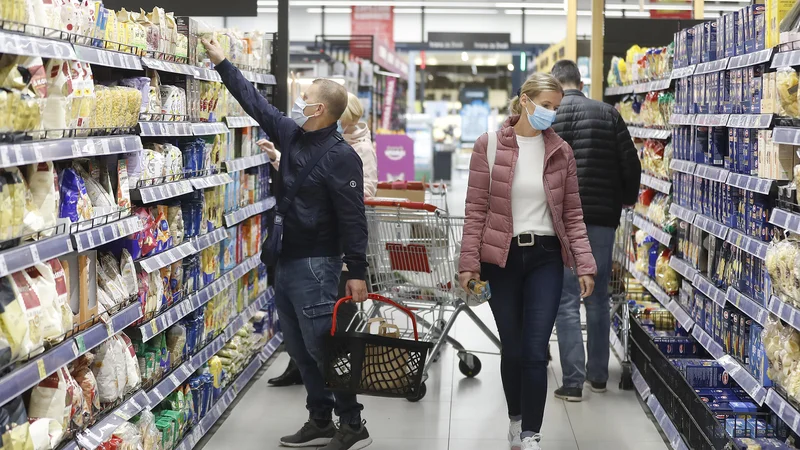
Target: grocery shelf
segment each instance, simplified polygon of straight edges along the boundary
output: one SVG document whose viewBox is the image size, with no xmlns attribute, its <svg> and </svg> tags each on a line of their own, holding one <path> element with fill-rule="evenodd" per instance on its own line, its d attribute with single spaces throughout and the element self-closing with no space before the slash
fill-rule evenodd
<svg viewBox="0 0 800 450">
<path fill-rule="evenodd" d="M 741 232 L 735 229 L 730 229 L 726 238 L 726 241 L 746 252 L 763 260 L 765 260 L 769 244 L 755 238 L 748 236 Z"/>
<path fill-rule="evenodd" d="M 787 67 L 791 67 L 800 65 L 800 50 L 794 50 L 796 51 L 781 52 L 775 53 L 772 61 L 771 68 L 775 69 L 780 68 Z"/>
<path fill-rule="evenodd" d="M 688 174 L 694 174 L 697 168 L 697 163 L 690 161 L 674 159 L 670 163 L 670 170 L 676 171 Z"/>
<path fill-rule="evenodd" d="M 275 206 L 276 201 L 274 197 L 268 197 L 268 198 L 238 209 L 224 216 L 225 223 L 228 228 L 243 221 L 253 216 L 269 210 Z"/>
<path fill-rule="evenodd" d="M 143 71 L 142 61 L 141 58 L 134 54 L 103 49 L 98 47 L 74 45 L 74 49 L 78 60 L 92 64 L 119 69 Z"/>
<path fill-rule="evenodd" d="M 671 300 L 670 294 L 668 294 L 651 279 L 646 275 L 631 267 L 629 271 L 639 283 L 657 299 L 665 308 Z"/>
<path fill-rule="evenodd" d="M 145 270 L 148 274 L 174 263 L 175 262 L 186 257 L 198 253 L 192 242 L 183 242 L 183 243 L 157 254 L 138 261 L 141 268 Z"/>
<path fill-rule="evenodd" d="M 237 281 L 248 272 L 256 268 L 260 262 L 259 256 L 254 256 L 244 261 L 233 269 L 227 272 L 192 295 L 176 304 L 171 308 L 138 327 L 139 331 L 142 336 L 142 341 L 145 342 L 164 331 L 179 321 L 188 314 L 206 304 L 212 298 Z"/>
<path fill-rule="evenodd" d="M 195 77 L 199 75 L 198 74 L 195 67 L 187 64 L 176 63 L 148 57 L 142 57 L 141 60 L 142 64 L 148 68 L 160 71 L 168 72 Z"/>
<path fill-rule="evenodd" d="M 672 125 L 693 125 L 695 121 L 695 115 L 691 114 L 671 114 L 669 123 Z"/>
<path fill-rule="evenodd" d="M 727 126 L 730 116 L 729 114 L 697 114 L 694 121 L 693 125 L 704 126 L 710 126 L 723 127 Z"/>
<path fill-rule="evenodd" d="M 611 348 L 616 354 L 620 360 L 624 359 L 625 355 L 625 349 L 618 337 L 616 331 L 612 328 L 609 334 L 609 341 Z"/>
<path fill-rule="evenodd" d="M 697 64 L 693 75 L 699 75 L 722 71 L 726 69 L 728 65 L 729 58 L 724 58 L 716 60 Z"/>
<path fill-rule="evenodd" d="M 726 355 L 721 345 L 714 341 L 712 337 L 703 330 L 701 326 L 695 326 L 692 330 L 692 335 L 702 347 L 704 347 L 715 360 L 718 360 Z"/>
<path fill-rule="evenodd" d="M 53 237 L 41 240 L 7 250 L 0 253 L 0 277 L 4 277 L 18 271 L 23 270 L 45 261 L 62 256 L 73 251 L 71 236 L 62 231 L 63 234 L 59 234 Z"/>
<path fill-rule="evenodd" d="M 139 121 L 140 132 L 140 136 L 145 137 L 179 137 L 194 136 L 193 128 L 193 124 L 189 122 L 153 121 Z"/>
<path fill-rule="evenodd" d="M 244 170 L 248 168 L 254 167 L 266 164 L 270 162 L 269 155 L 265 153 L 224 161 L 223 162 L 228 173 Z"/>
<path fill-rule="evenodd" d="M 725 239 L 730 228 L 716 221 L 701 214 L 696 213 L 694 223 L 694 225 L 700 228 L 708 233 L 713 235 L 721 239 Z"/>
<path fill-rule="evenodd" d="M 718 359 L 718 363 L 724 367 L 727 372 L 752 399 L 759 405 L 763 405 L 767 393 L 765 388 L 738 362 L 730 355 L 726 354 Z"/>
<path fill-rule="evenodd" d="M 726 169 L 720 167 L 703 164 L 697 164 L 694 174 L 699 177 L 713 181 L 724 183 L 726 183 L 730 172 Z"/>
<path fill-rule="evenodd" d="M 698 273 L 698 271 L 682 259 L 678 257 L 673 255 L 670 259 L 669 265 L 672 268 L 686 279 L 690 281 L 694 280 Z"/>
<path fill-rule="evenodd" d="M 669 130 L 659 129 L 633 126 L 629 126 L 628 129 L 631 137 L 635 138 L 648 139 L 658 139 L 663 140 L 671 138 L 672 132 Z"/>
<path fill-rule="evenodd" d="M 695 212 L 676 203 L 671 203 L 669 211 L 673 215 L 686 222 L 693 223 L 696 216 Z"/>
<path fill-rule="evenodd" d="M 692 65 L 684 67 L 678 68 L 673 68 L 671 76 L 672 80 L 673 79 L 685 78 L 694 74 L 695 69 L 695 65 Z"/>
<path fill-rule="evenodd" d="M 679 432 L 654 395 L 650 395 L 646 402 L 654 417 L 664 433 L 673 450 L 690 450 L 685 444 Z"/>
<path fill-rule="evenodd" d="M 197 190 L 210 188 L 227 184 L 233 182 L 233 180 L 228 173 L 224 173 L 217 174 L 208 176 L 190 178 L 189 180 L 193 188 Z"/>
<path fill-rule="evenodd" d="M 629 94 L 634 93 L 634 85 L 628 85 L 626 86 L 614 86 L 605 88 L 604 92 L 605 96 L 613 96 Z"/>
<path fill-rule="evenodd" d="M 763 50 L 748 54 L 731 57 L 728 66 L 729 70 L 747 67 L 768 62 L 772 56 L 773 48 L 769 48 Z"/>
<path fill-rule="evenodd" d="M 765 402 L 769 408 L 775 412 L 794 432 L 800 434 L 800 413 L 795 407 L 773 388 L 768 390 L 765 398 Z"/>
<path fill-rule="evenodd" d="M 107 323 L 99 323 L 86 330 L 66 339 L 41 355 L 29 361 L 20 364 L 20 366 L 0 379 L 0 406 L 23 394 L 60 368 L 75 360 L 81 355 L 94 348 L 141 317 L 141 309 L 137 303 L 124 309 L 110 318 Z"/>
<path fill-rule="evenodd" d="M 693 281 L 693 285 L 701 292 L 720 306 L 724 307 L 727 300 L 726 293 L 718 288 L 709 280 L 705 276 L 698 274 Z"/>
<path fill-rule="evenodd" d="M 642 173 L 641 178 L 641 184 L 645 185 L 658 191 L 666 194 L 670 194 L 672 185 L 670 181 L 663 180 L 647 174 Z"/>
<path fill-rule="evenodd" d="M 800 145 L 800 128 L 788 127 L 775 127 L 773 131 L 773 141 L 777 144 Z"/>
<path fill-rule="evenodd" d="M 231 116 L 225 118 L 226 121 L 229 128 L 242 128 L 259 126 L 255 120 L 249 116 Z"/>
<path fill-rule="evenodd" d="M 800 233 L 800 215 L 795 214 L 778 208 L 773 208 L 769 222 L 783 229 L 796 233 Z"/>
<path fill-rule="evenodd" d="M 0 53 L 17 55 L 22 56 L 37 56 L 43 58 L 50 58 L 72 60 L 76 60 L 77 56 L 73 47 L 69 42 L 53 39 L 49 39 L 7 31 L 0 31 Z"/>
<path fill-rule="evenodd" d="M 729 118 L 727 125 L 730 128 L 766 129 L 771 127 L 772 121 L 774 116 L 771 114 L 732 114 Z"/>
<path fill-rule="evenodd" d="M 0 144 L 0 167 L 10 167 L 49 161 L 55 161 L 73 158 L 97 156 L 113 154 L 119 154 L 141 149 L 142 145 L 139 136 L 128 135 L 124 136 L 86 138 L 70 138 L 22 142 L 18 144 Z"/>
<path fill-rule="evenodd" d="M 237 396 L 243 392 L 245 388 L 261 367 L 275 352 L 283 339 L 282 333 L 277 333 L 270 340 L 258 356 L 252 360 L 220 398 L 217 402 L 192 430 L 186 434 L 182 441 L 176 446 L 175 450 L 190 450 L 195 447 L 200 440 L 209 432 L 213 426 Z"/>
<path fill-rule="evenodd" d="M 137 391 L 118 407 L 104 417 L 96 424 L 76 434 L 74 440 L 67 443 L 62 450 L 95 449 L 101 446 L 103 442 L 111 438 L 112 434 L 117 428 L 140 412 L 146 407 L 149 407 L 145 393 L 141 390 Z"/>
<path fill-rule="evenodd" d="M 138 232 L 144 229 L 144 224 L 141 218 L 137 216 L 129 216 L 129 217 L 73 234 L 75 248 L 79 253 L 109 243 Z"/>
<path fill-rule="evenodd" d="M 183 179 L 178 181 L 131 189 L 131 195 L 134 199 L 139 200 L 144 204 L 158 202 L 190 193 L 194 190 L 191 181 Z"/>
<path fill-rule="evenodd" d="M 665 246 L 669 247 L 671 242 L 672 237 L 670 233 L 665 232 L 660 226 L 651 222 L 647 219 L 637 214 L 633 214 L 633 225 L 644 231 Z"/>
<path fill-rule="evenodd" d="M 741 189 L 759 193 L 765 195 L 769 194 L 775 182 L 775 180 L 766 179 L 748 175 L 734 173 L 730 173 L 727 180 L 727 184 Z"/>
<path fill-rule="evenodd" d="M 770 312 L 774 314 L 787 324 L 797 330 L 800 330 L 800 311 L 793 306 L 783 301 L 777 296 L 773 295 L 768 303 L 767 308 Z"/>
<path fill-rule="evenodd" d="M 221 82 L 221 77 L 217 71 L 213 69 L 202 67 L 195 67 L 195 71 L 196 73 L 195 78 L 206 81 Z"/>
<path fill-rule="evenodd" d="M 193 244 L 198 253 L 205 249 L 211 246 L 220 242 L 229 237 L 228 229 L 222 228 L 218 228 L 210 232 L 200 236 L 197 236 L 189 240 L 193 243 Z"/>
<path fill-rule="evenodd" d="M 650 394 L 650 389 L 649 387 L 636 366 L 632 364 L 632 378 L 633 384 L 636 390 L 639 394 L 642 399 L 646 401 Z"/>
<path fill-rule="evenodd" d="M 192 123 L 192 133 L 197 136 L 215 135 L 222 134 L 229 134 L 229 129 L 225 124 L 221 122 L 205 122 L 201 123 Z"/>
<path fill-rule="evenodd" d="M 691 317 L 679 303 L 673 300 L 666 306 L 678 322 L 687 332 L 691 331 L 695 324 L 694 320 Z"/>
</svg>

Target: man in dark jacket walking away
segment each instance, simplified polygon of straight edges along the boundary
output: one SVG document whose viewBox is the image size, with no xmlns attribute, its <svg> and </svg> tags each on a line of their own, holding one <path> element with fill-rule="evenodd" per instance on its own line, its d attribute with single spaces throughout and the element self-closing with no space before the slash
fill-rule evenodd
<svg viewBox="0 0 800 450">
<path fill-rule="evenodd" d="M 563 376 L 562 387 L 555 391 L 555 397 L 570 401 L 582 401 L 583 383 L 588 381 L 593 392 L 605 392 L 608 379 L 610 312 L 608 289 L 611 270 L 615 231 L 619 223 L 623 205 L 633 205 L 638 197 L 641 167 L 636 149 L 624 121 L 616 110 L 610 105 L 586 98 L 582 92 L 583 85 L 579 69 L 573 61 L 563 60 L 556 63 L 551 72 L 565 90 L 565 96 L 559 108 L 553 128 L 573 149 L 577 165 L 581 203 L 593 254 L 598 266 L 593 295 L 583 299 L 586 308 L 588 364 L 584 350 L 580 319 L 580 292 L 577 278 L 569 269 L 565 270 L 562 296 L 556 326 Z"/>
<path fill-rule="evenodd" d="M 367 298 L 366 269 L 367 224 L 364 207 L 362 162 L 357 154 L 338 133 L 336 123 L 347 106 L 347 92 L 342 86 L 329 80 L 316 80 L 303 95 L 295 100 L 290 118 L 285 116 L 259 93 L 225 57 L 221 47 L 214 40 L 202 42 L 227 88 L 250 116 L 255 119 L 283 154 L 275 189 L 278 204 L 308 164 L 314 167 L 301 185 L 285 216 L 281 255 L 275 269 L 275 300 L 288 352 L 299 368 L 307 391 L 308 422 L 295 434 L 280 438 L 281 445 L 291 447 L 311 447 L 324 446 L 324 450 L 361 449 L 373 443 L 361 419 L 362 405 L 358 403 L 355 395 L 333 394 L 326 390 L 322 369 L 325 334 L 330 332 L 334 305 L 337 300 L 338 285 L 343 261 L 351 274 L 345 289 L 355 302 L 362 302 Z M 341 420 L 339 428 L 331 421 L 334 410 Z"/>
</svg>

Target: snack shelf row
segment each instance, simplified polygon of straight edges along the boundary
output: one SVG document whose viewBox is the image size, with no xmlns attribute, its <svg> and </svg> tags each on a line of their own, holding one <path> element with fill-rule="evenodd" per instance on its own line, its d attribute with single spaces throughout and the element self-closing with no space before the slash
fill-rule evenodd
<svg viewBox="0 0 800 450">
<path fill-rule="evenodd" d="M 672 183 L 669 181 L 663 180 L 648 174 L 643 173 L 641 176 L 641 184 L 645 185 L 658 191 L 666 194 L 670 194 L 672 186 Z"/>
<path fill-rule="evenodd" d="M 250 271 L 257 267 L 260 262 L 260 254 L 243 261 L 231 270 L 187 298 L 179 302 L 169 309 L 138 327 L 142 337 L 142 341 L 145 342 L 166 330 L 191 312 L 201 307 L 226 288 L 230 286 Z"/>
<path fill-rule="evenodd" d="M 109 439 L 115 430 L 121 425 L 146 408 L 154 407 L 225 345 L 227 341 L 231 339 L 238 329 L 274 296 L 274 291 L 268 290 L 260 296 L 240 314 L 230 322 L 220 335 L 209 343 L 189 360 L 174 370 L 161 381 L 148 391 L 141 389 L 133 394 L 117 408 L 95 424 L 76 435 L 74 439 L 65 445 L 62 450 L 76 450 L 80 449 L 93 450 Z"/>
<path fill-rule="evenodd" d="M 123 309 L 103 322 L 99 322 L 65 340 L 34 359 L 25 362 L 8 374 L 0 378 L 0 404 L 4 404 L 26 392 L 57 370 L 73 361 L 82 355 L 98 346 L 103 342 L 132 324 L 142 317 L 142 311 L 138 302 Z"/>
<path fill-rule="evenodd" d="M 276 202 L 275 197 L 269 197 L 265 199 L 238 209 L 224 216 L 224 220 L 227 227 L 231 227 L 253 216 L 269 210 L 275 206 Z"/>
<path fill-rule="evenodd" d="M 719 71 L 736 69 L 765 63 L 769 61 L 772 56 L 773 48 L 766 49 L 750 53 L 698 64 L 672 69 L 671 79 L 685 78 L 691 75 L 709 73 Z M 778 58 L 779 52 L 773 61 L 773 68 L 778 67 L 774 64 Z"/>
<path fill-rule="evenodd" d="M 259 154 L 226 161 L 223 162 L 226 170 L 229 173 L 244 170 L 248 168 L 254 167 L 266 164 L 270 162 L 269 155 L 266 153 L 261 153 Z"/>
<path fill-rule="evenodd" d="M 87 46 L 77 45 L 58 39 L 52 39 L 7 31 L 0 31 L 0 53 L 7 53 L 23 56 L 38 56 L 44 58 L 54 58 L 70 60 L 76 60 L 118 69 L 133 70 L 141 70 L 145 67 L 157 70 L 190 76 L 210 81 L 221 81 L 218 74 L 209 69 L 147 57 L 140 57 L 134 54 Z M 243 70 L 246 79 L 251 82 L 269 85 L 277 85 L 274 75 Z"/>
<path fill-rule="evenodd" d="M 689 125 L 719 127 L 762 129 L 766 129 L 771 127 L 774 116 L 771 114 L 672 114 L 669 121 L 671 125 Z"/>
<path fill-rule="evenodd" d="M 664 231 L 660 226 L 637 214 L 633 214 L 633 224 L 638 228 L 643 230 L 648 234 L 664 245 L 669 247 L 672 239 L 672 235 Z"/>
<path fill-rule="evenodd" d="M 649 139 L 657 139 L 664 140 L 670 138 L 672 134 L 671 130 L 644 127 L 636 126 L 628 126 L 628 130 L 630 135 L 634 138 Z"/>
<path fill-rule="evenodd" d="M 0 144 L 0 167 L 4 168 L 29 164 L 76 158 L 121 154 L 142 149 L 143 147 L 140 137 L 135 135 L 118 135 L 120 136 L 80 138 L 69 138 L 35 141 L 28 141 L 17 144 Z"/>
<path fill-rule="evenodd" d="M 179 260 L 191 255 L 196 254 L 197 250 L 192 241 L 188 241 L 157 254 L 138 261 L 139 266 L 148 274 L 174 263 Z"/>
<path fill-rule="evenodd" d="M 207 434 L 222 415 L 238 396 L 244 392 L 249 383 L 258 371 L 275 352 L 281 343 L 283 339 L 282 333 L 279 332 L 270 340 L 264 348 L 242 372 L 203 419 L 188 433 L 176 448 L 175 450 L 190 450 L 194 448 L 203 437 Z"/>
<path fill-rule="evenodd" d="M 696 213 L 692 210 L 682 206 L 676 203 L 671 203 L 669 211 L 672 215 L 677 217 L 686 222 L 693 223 L 696 215 Z"/>
<path fill-rule="evenodd" d="M 653 91 L 659 91 L 669 89 L 673 78 L 666 78 L 664 79 L 622 86 L 617 86 L 607 87 L 604 92 L 606 96 L 613 96 L 630 94 L 635 93 L 645 93 Z"/>
</svg>

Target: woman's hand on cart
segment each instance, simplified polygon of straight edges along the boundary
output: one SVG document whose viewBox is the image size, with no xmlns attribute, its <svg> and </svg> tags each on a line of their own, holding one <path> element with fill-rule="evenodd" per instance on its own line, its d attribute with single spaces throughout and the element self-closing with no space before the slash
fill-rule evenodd
<svg viewBox="0 0 800 450">
<path fill-rule="evenodd" d="M 579 277 L 579 282 L 581 289 L 581 298 L 585 298 L 591 295 L 593 291 L 595 286 L 594 277 L 591 275 L 583 275 Z"/>
<path fill-rule="evenodd" d="M 459 282 L 461 286 L 466 292 L 471 292 L 468 285 L 471 280 L 480 280 L 480 273 L 474 272 L 465 272 L 459 272 Z"/>
<path fill-rule="evenodd" d="M 346 294 L 348 297 L 352 297 L 352 301 L 356 303 L 364 302 L 367 298 L 367 291 L 366 282 L 362 280 L 351 279 L 347 281 L 346 288 Z"/>
</svg>

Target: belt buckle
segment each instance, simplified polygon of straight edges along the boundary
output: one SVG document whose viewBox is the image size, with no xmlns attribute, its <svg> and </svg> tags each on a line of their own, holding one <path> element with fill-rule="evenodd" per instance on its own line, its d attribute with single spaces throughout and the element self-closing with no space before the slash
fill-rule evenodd
<svg viewBox="0 0 800 450">
<path fill-rule="evenodd" d="M 535 237 L 533 233 L 523 233 L 517 236 L 517 242 L 519 247 L 531 247 L 535 245 Z M 530 236 L 530 242 L 522 242 L 522 237 L 525 236 Z"/>
</svg>

